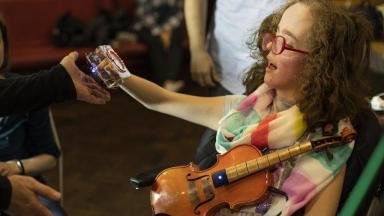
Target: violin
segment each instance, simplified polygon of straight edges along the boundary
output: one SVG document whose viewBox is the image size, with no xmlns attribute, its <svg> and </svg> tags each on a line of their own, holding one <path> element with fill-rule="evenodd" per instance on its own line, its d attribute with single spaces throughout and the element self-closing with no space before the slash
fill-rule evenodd
<svg viewBox="0 0 384 216">
<path fill-rule="evenodd" d="M 188 216 L 193 216 L 197 215 L 208 216 L 212 215 L 217 212 L 220 208 L 227 207 L 235 211 L 239 211 L 242 206 L 254 205 L 264 200 L 268 194 L 267 190 L 272 181 L 271 177 L 267 170 L 267 168 L 306 152 L 313 151 L 319 151 L 324 148 L 329 149 L 329 147 L 348 143 L 355 139 L 357 133 L 352 129 L 344 129 L 340 136 L 329 136 L 296 144 L 286 148 L 264 155 L 254 146 L 246 144 L 238 145 L 222 155 L 218 155 L 216 164 L 210 168 L 203 170 L 199 170 L 198 166 L 192 163 L 186 166 L 181 166 L 169 168 L 164 170 L 158 174 L 151 188 L 150 195 L 152 210 L 155 215 Z"/>
</svg>

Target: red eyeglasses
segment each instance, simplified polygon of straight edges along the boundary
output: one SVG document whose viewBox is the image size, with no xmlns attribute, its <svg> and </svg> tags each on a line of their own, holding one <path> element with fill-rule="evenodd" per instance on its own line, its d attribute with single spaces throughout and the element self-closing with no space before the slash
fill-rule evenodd
<svg viewBox="0 0 384 216">
<path fill-rule="evenodd" d="M 275 55 L 277 55 L 281 54 L 284 50 L 288 50 L 305 54 L 309 54 L 309 52 L 292 48 L 287 47 L 286 45 L 286 41 L 284 37 L 279 35 L 279 36 L 274 35 L 271 33 L 266 33 L 263 35 L 262 44 L 262 49 L 263 51 L 267 51 L 271 50 Z M 269 50 L 268 45 L 270 43 L 272 43 L 272 46 Z"/>
</svg>

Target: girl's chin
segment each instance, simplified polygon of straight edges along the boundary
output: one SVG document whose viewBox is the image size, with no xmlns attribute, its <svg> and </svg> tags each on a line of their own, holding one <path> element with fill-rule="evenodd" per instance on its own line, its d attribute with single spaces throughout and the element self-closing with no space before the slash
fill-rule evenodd
<svg viewBox="0 0 384 216">
<path fill-rule="evenodd" d="M 264 75 L 264 82 L 268 84 L 270 83 L 272 79 L 272 75 L 271 72 L 266 71 L 266 73 Z"/>
<path fill-rule="evenodd" d="M 264 78 L 264 83 L 271 87 L 272 87 L 272 85 L 271 80 L 265 77 Z"/>
</svg>

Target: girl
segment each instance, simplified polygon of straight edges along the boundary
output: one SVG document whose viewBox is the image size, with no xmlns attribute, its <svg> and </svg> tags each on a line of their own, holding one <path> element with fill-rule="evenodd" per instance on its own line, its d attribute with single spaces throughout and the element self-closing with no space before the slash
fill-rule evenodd
<svg viewBox="0 0 384 216">
<path fill-rule="evenodd" d="M 364 98 L 364 85 L 362 76 L 367 69 L 370 50 L 369 40 L 371 35 L 369 25 L 363 17 L 332 5 L 327 1 L 295 0 L 288 3 L 278 11 L 266 18 L 250 44 L 256 62 L 244 79 L 248 96 L 241 95 L 218 97 L 198 97 L 170 92 L 152 83 L 133 75 L 125 79 L 122 88 L 130 95 L 150 109 L 181 118 L 217 130 L 216 148 L 219 153 L 223 153 L 237 145 L 247 143 L 262 148 L 267 148 L 271 151 L 289 146 L 295 143 L 331 134 L 339 134 L 344 128 L 352 128 L 352 124 L 358 120 L 358 114 L 369 107 Z M 308 153 L 298 156 L 295 160 L 283 162 L 273 169 L 274 187 L 282 191 L 288 198 L 272 193 L 260 204 L 243 208 L 237 213 L 224 208 L 218 211 L 216 215 L 234 215 L 245 213 L 252 215 L 291 215 L 304 207 L 306 215 L 335 215 L 343 183 L 347 159 L 352 152 L 353 142 L 346 145 L 332 149 L 334 160 L 328 159 L 325 153 Z M 330 126 L 331 130 L 323 131 L 326 125 Z"/>
</svg>

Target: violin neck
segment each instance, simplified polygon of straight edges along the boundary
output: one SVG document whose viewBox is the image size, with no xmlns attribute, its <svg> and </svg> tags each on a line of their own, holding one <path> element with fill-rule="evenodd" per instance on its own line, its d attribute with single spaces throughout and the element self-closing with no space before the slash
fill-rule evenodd
<svg viewBox="0 0 384 216">
<path fill-rule="evenodd" d="M 313 147 L 311 141 L 307 141 L 302 143 L 291 146 L 268 154 L 242 163 L 240 163 L 217 172 L 212 175 L 215 188 L 223 185 L 229 184 L 235 181 L 263 170 L 288 159 L 293 158 L 300 154 L 313 150 Z"/>
</svg>

